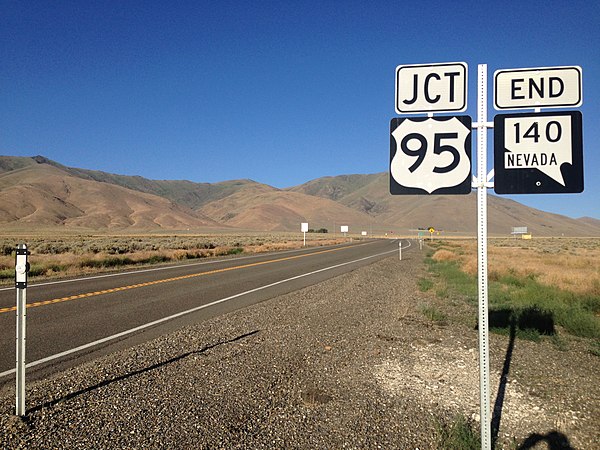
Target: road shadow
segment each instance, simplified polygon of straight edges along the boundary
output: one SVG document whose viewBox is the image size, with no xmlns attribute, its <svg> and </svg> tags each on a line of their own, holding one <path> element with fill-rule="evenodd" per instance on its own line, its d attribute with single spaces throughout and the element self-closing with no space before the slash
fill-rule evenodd
<svg viewBox="0 0 600 450">
<path fill-rule="evenodd" d="M 496 444 L 498 439 L 505 397 L 516 338 L 520 335 L 526 336 L 555 335 L 555 329 L 553 315 L 536 307 L 531 307 L 523 309 L 516 309 L 506 308 L 489 311 L 489 328 L 502 332 L 508 331 L 509 340 L 506 352 L 497 393 L 494 404 L 491 424 L 492 442 L 492 449 Z M 529 439 L 535 436 L 542 436 L 551 446 L 557 436 L 549 434 L 544 436 L 536 434 L 530 435 Z M 570 447 L 551 447 L 551 450 L 555 448 L 572 448 Z M 567 442 L 566 436 L 562 435 Z"/>
<path fill-rule="evenodd" d="M 109 385 L 116 382 L 122 381 L 140 374 L 149 372 L 156 369 L 173 363 L 193 355 L 199 355 L 219 346 L 236 342 L 247 338 L 259 333 L 259 329 L 228 340 L 224 340 L 207 346 L 201 349 L 187 352 L 172 358 L 135 371 L 106 380 L 94 385 L 68 394 L 64 396 L 44 403 L 38 406 L 32 408 L 26 411 L 26 415 L 39 411 L 44 408 L 50 408 L 60 403 L 77 397 L 81 395 Z"/>
</svg>

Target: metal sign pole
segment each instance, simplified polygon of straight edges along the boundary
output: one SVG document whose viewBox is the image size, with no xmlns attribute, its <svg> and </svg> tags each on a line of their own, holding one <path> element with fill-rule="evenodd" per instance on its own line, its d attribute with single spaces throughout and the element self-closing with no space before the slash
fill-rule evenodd
<svg viewBox="0 0 600 450">
<path fill-rule="evenodd" d="M 16 259 L 15 270 L 16 276 L 15 281 L 15 285 L 17 293 L 16 318 L 16 410 L 15 414 L 18 416 L 25 416 L 25 361 L 26 339 L 26 295 L 28 266 L 27 257 L 28 253 L 26 244 L 19 244 L 16 251 Z"/>
<path fill-rule="evenodd" d="M 479 307 L 478 314 L 479 348 L 480 392 L 480 408 L 481 446 L 482 450 L 491 450 L 490 392 L 488 325 L 488 292 L 487 269 L 487 189 L 489 184 L 487 174 L 487 128 L 491 125 L 487 123 L 487 64 L 479 64 L 478 69 L 478 115 L 477 132 L 478 136 L 477 155 L 477 180 L 478 232 L 478 273 Z"/>
</svg>

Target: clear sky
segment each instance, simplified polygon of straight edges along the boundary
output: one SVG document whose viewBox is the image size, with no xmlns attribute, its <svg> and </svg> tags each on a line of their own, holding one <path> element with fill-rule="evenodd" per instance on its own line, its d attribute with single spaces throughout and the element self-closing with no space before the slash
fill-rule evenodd
<svg viewBox="0 0 600 450">
<path fill-rule="evenodd" d="M 600 3 L 596 1 L 383 1 L 176 1 L 0 1 L 0 154 L 22 156 L 44 155 L 65 165 L 157 179 L 186 179 L 202 183 L 247 178 L 281 188 L 296 185 L 322 176 L 389 171 L 389 124 L 394 112 L 394 76 L 396 65 L 462 61 L 469 65 L 469 114 L 476 120 L 477 64 L 488 64 L 489 105 L 488 121 L 497 113 L 492 105 L 493 72 L 499 69 L 575 65 L 583 67 L 583 107 L 585 190 L 583 194 L 517 195 L 510 197 L 529 206 L 574 217 L 600 217 Z M 489 136 L 490 168 L 493 139 Z"/>
</svg>

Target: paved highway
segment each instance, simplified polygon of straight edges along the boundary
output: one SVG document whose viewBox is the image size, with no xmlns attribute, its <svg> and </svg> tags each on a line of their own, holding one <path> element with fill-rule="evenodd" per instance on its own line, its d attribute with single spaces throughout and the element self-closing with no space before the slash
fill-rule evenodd
<svg viewBox="0 0 600 450">
<path fill-rule="evenodd" d="M 27 290 L 27 379 L 35 379 L 111 352 L 137 344 L 186 325 L 253 304 L 324 280 L 397 253 L 399 244 L 397 240 L 373 240 L 336 246 L 312 248 L 258 255 L 226 258 L 81 278 L 69 280 L 30 284 Z M 15 288 L 1 288 L 0 296 L 0 387 L 14 381 L 15 353 Z M 403 251 L 412 250 L 407 240 L 402 242 Z"/>
</svg>

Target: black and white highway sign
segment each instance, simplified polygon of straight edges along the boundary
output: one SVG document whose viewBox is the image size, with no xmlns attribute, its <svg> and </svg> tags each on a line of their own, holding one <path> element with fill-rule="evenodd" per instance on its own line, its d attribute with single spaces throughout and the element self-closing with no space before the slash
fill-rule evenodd
<svg viewBox="0 0 600 450">
<path fill-rule="evenodd" d="M 579 193 L 583 191 L 583 155 L 582 132 L 582 114 L 578 111 L 557 112 L 504 114 L 496 115 L 494 121 L 494 191 L 499 194 L 571 193 Z"/>
<path fill-rule="evenodd" d="M 458 112 L 466 111 L 467 105 L 467 64 L 463 62 L 456 63 L 444 63 L 409 65 L 401 65 L 396 68 L 396 78 L 395 82 L 396 102 L 395 110 L 399 114 L 413 113 Z"/>
<path fill-rule="evenodd" d="M 390 193 L 407 195 L 420 194 L 468 194 L 471 190 L 471 118 L 467 116 L 452 116 L 454 117 L 416 118 L 395 118 L 391 120 L 390 129 Z"/>
<path fill-rule="evenodd" d="M 497 110 L 505 109 L 575 107 L 582 105 L 582 67 L 574 66 L 572 67 L 545 67 L 539 68 L 505 69 L 496 71 L 494 75 L 494 105 Z"/>
</svg>

